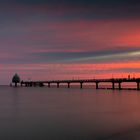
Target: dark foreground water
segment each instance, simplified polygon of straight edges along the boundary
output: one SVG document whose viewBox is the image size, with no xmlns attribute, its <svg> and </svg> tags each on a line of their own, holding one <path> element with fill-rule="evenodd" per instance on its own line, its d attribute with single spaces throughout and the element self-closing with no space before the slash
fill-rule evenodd
<svg viewBox="0 0 140 140">
<path fill-rule="evenodd" d="M 51 88 L 49 89 L 46 87 L 41 88 L 37 87 L 33 88 L 24 88 L 0 87 L 0 140 L 140 140 L 140 91 L 118 91 L 106 90 L 84 89 L 81 90 L 77 88 L 68 89 L 66 88 Z"/>
</svg>

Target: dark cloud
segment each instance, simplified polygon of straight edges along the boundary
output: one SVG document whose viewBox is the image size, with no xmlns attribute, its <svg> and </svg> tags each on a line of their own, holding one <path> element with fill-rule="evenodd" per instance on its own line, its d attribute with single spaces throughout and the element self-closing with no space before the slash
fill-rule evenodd
<svg viewBox="0 0 140 140">
<path fill-rule="evenodd" d="M 127 62 L 129 60 L 138 61 L 140 57 L 137 56 L 139 55 L 135 55 L 135 52 L 139 52 L 138 49 L 136 50 L 129 49 L 125 50 L 126 49 L 122 50 L 122 49 L 120 50 L 115 49 L 111 50 L 102 51 L 88 52 L 52 52 L 32 53 L 31 55 L 39 59 L 37 60 L 40 61 L 44 61 L 48 63 L 81 63 L 102 63 L 111 62 L 112 64 L 112 60 L 114 62 Z"/>
<path fill-rule="evenodd" d="M 61 16 L 64 20 L 79 19 L 103 19 L 122 18 L 139 18 L 140 16 L 140 1 L 136 0 L 11 0 L 13 1 L 7 0 L 2 0 L 0 3 L 2 6 L 2 3 L 5 4 L 4 10 L 5 10 L 4 14 L 5 12 L 10 10 L 10 13 L 16 10 L 15 14 L 16 13 L 19 13 L 16 11 L 24 11 L 24 13 L 28 13 L 29 14 L 32 12 L 38 12 L 42 14 L 51 15 Z M 9 8 L 9 6 L 12 7 L 14 8 Z M 16 7 L 13 5 L 18 5 Z M 0 7 L 1 10 L 3 8 L 1 7 Z M 5 7 L 8 6 L 7 8 Z"/>
<path fill-rule="evenodd" d="M 1 1 L 1 3 L 5 3 L 7 5 L 11 5 L 11 7 L 14 5 L 19 5 L 18 12 L 20 8 L 21 9 L 25 12 L 30 13 L 30 11 L 35 5 L 34 12 L 37 11 L 38 13 L 40 9 L 41 12 L 45 12 L 48 15 L 61 13 L 61 17 L 66 20 L 75 18 L 78 19 L 101 19 L 120 18 L 138 18 L 140 15 L 140 1 L 136 0 L 23 0 L 13 0 L 12 2 L 9 0 Z M 26 9 L 26 11 L 23 7 L 23 6 L 27 6 Z M 37 6 L 40 6 L 38 10 Z M 46 9 L 43 7 L 46 6 Z M 6 9 L 9 10 L 9 9 L 10 8 Z M 41 7 L 42 5 L 42 9 Z"/>
<path fill-rule="evenodd" d="M 76 4 L 82 5 L 86 5 L 84 4 L 89 5 L 93 4 L 96 5 L 135 5 L 140 4 L 140 1 L 136 0 L 23 0 L 25 1 L 21 0 L 12 0 L 13 1 L 9 0 L 1 0 L 1 4 L 2 2 L 5 3 L 3 2 L 7 3 L 6 2 L 12 3 L 16 3 L 29 4 L 69 4 L 78 5 Z"/>
</svg>

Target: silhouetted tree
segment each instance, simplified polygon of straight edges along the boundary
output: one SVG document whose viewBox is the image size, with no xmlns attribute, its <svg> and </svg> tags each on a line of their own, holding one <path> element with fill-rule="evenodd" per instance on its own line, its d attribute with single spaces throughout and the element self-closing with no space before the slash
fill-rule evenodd
<svg viewBox="0 0 140 140">
<path fill-rule="evenodd" d="M 12 83 L 15 83 L 15 87 L 17 87 L 17 83 L 20 83 L 20 76 L 19 78 L 18 74 L 15 74 L 12 79 Z"/>
</svg>

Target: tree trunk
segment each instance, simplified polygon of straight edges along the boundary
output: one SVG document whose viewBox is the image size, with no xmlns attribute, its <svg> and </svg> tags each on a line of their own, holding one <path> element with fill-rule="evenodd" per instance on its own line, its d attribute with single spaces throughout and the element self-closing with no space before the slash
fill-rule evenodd
<svg viewBox="0 0 140 140">
<path fill-rule="evenodd" d="M 15 82 L 15 87 L 17 87 L 17 82 Z"/>
</svg>

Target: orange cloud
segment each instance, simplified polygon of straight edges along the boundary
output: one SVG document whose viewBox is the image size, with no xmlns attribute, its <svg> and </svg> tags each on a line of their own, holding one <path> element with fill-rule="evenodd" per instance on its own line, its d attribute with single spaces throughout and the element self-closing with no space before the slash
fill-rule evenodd
<svg viewBox="0 0 140 140">
<path fill-rule="evenodd" d="M 44 64 L 46 63 L 38 64 L 18 64 L 1 65 L 1 68 L 0 75 L 5 75 L 7 72 L 9 77 L 9 81 L 11 77 L 15 72 L 19 73 L 21 77 L 24 80 L 28 80 L 26 79 L 30 78 L 33 80 L 43 80 L 62 79 L 79 79 L 90 78 L 88 79 L 95 78 L 110 78 L 115 77 L 113 78 L 127 77 L 130 73 L 131 77 L 135 76 L 136 77 L 140 77 L 140 74 L 138 70 L 140 69 L 140 61 L 134 62 L 130 62 L 132 61 L 128 62 L 111 63 L 97 64 Z M 130 72 L 129 70 L 130 68 Z"/>
<path fill-rule="evenodd" d="M 136 31 L 135 33 L 131 33 L 131 32 L 127 35 L 120 38 L 118 42 L 118 45 L 124 46 L 128 46 L 133 47 L 131 46 L 138 47 L 140 48 L 140 31 Z"/>
</svg>

